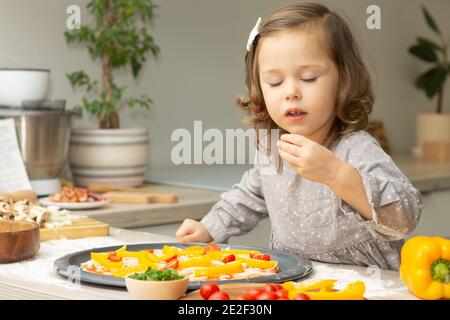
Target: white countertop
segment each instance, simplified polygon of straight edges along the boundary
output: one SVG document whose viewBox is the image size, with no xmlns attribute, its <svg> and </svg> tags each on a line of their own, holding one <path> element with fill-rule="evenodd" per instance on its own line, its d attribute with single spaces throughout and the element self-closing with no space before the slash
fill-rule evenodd
<svg viewBox="0 0 450 320">
<path fill-rule="evenodd" d="M 79 239 L 73 240 L 57 240 L 42 243 L 39 253 L 32 259 L 16 263 L 0 265 L 0 298 L 6 299 L 131 299 L 125 288 L 115 288 L 104 286 L 70 282 L 65 278 L 56 273 L 53 269 L 53 261 L 66 254 L 97 247 L 136 243 L 175 242 L 174 238 L 159 235 L 112 228 L 112 236 L 108 237 Z M 369 299 L 416 299 L 401 282 L 398 272 L 347 265 L 335 265 L 313 262 L 313 274 L 302 280 L 323 279 L 337 279 L 336 288 L 341 289 L 351 282 L 358 280 L 364 281 L 366 287 L 365 297 Z"/>
<path fill-rule="evenodd" d="M 169 194 L 176 194 L 179 202 L 166 204 L 162 203 L 142 204 L 109 204 L 103 207 L 97 209 L 83 210 L 71 210 L 72 213 L 85 216 L 105 222 L 114 227 L 127 228 L 133 228 L 165 224 L 169 223 L 180 222 L 187 218 L 200 219 L 204 216 L 219 199 L 221 192 L 217 191 L 195 188 L 188 188 L 160 185 L 154 185 L 150 184 L 145 187 L 150 187 L 154 193 Z"/>
<path fill-rule="evenodd" d="M 107 223 L 112 226 L 124 228 L 138 228 L 150 226 L 182 222 L 185 218 L 201 219 L 219 199 L 221 193 L 229 189 L 234 184 L 239 182 L 243 173 L 248 167 L 242 165 L 236 166 L 226 165 L 222 166 L 181 166 L 165 171 L 154 172 L 153 176 L 161 183 L 147 185 L 159 193 L 177 194 L 179 202 L 172 204 L 146 204 L 140 205 L 110 204 L 99 209 L 74 211 L 74 213 L 87 216 Z M 426 162 L 409 155 L 397 155 L 393 157 L 395 162 L 415 186 L 423 193 L 440 190 L 450 189 L 450 162 Z"/>
</svg>

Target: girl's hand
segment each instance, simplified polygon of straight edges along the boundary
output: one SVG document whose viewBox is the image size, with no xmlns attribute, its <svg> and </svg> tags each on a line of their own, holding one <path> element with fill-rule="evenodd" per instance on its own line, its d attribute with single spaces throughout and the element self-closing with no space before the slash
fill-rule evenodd
<svg viewBox="0 0 450 320">
<path fill-rule="evenodd" d="M 298 174 L 305 178 L 314 182 L 320 183 L 331 186 L 344 162 L 337 158 L 330 150 L 315 142 L 303 136 L 295 134 L 283 134 L 277 144 L 279 153 L 282 159 L 288 162 Z"/>
<path fill-rule="evenodd" d="M 191 219 L 185 219 L 182 224 L 176 232 L 176 237 L 178 241 L 182 243 L 191 242 L 209 242 L 213 240 L 207 229 L 199 222 L 195 220 Z"/>
</svg>

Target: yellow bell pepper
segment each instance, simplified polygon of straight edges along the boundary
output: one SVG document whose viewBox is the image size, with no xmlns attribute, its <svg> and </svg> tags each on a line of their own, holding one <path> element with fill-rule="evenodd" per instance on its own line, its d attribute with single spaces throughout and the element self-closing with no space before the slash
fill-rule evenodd
<svg viewBox="0 0 450 320">
<path fill-rule="evenodd" d="M 199 250 L 203 250 L 204 252 L 204 248 L 200 246 L 191 246 L 184 249 L 184 251 Z"/>
<path fill-rule="evenodd" d="M 180 250 L 176 247 L 172 246 L 164 245 L 162 249 L 163 255 L 168 258 L 178 254 L 181 250 Z"/>
<path fill-rule="evenodd" d="M 318 291 L 309 291 L 302 288 L 298 289 L 296 288 L 288 291 L 288 296 L 290 300 L 293 300 L 298 294 L 303 293 L 309 296 L 311 300 L 364 300 L 365 286 L 362 281 L 356 281 L 349 284 L 345 289 L 338 291 L 331 291 L 330 286 L 331 282 L 326 283 L 322 283 L 322 288 Z M 304 287 L 312 290 L 318 287 L 317 283 L 316 286 Z"/>
<path fill-rule="evenodd" d="M 271 261 L 261 260 L 249 258 L 246 258 L 239 256 L 238 259 L 245 263 L 246 263 L 247 267 L 259 268 L 263 269 L 267 269 L 275 267 L 278 263 L 278 262 L 273 260 Z"/>
<path fill-rule="evenodd" d="M 162 257 L 159 257 L 150 252 L 146 251 L 145 254 L 147 258 L 147 260 L 153 263 L 158 263 L 164 260 L 163 259 Z"/>
<path fill-rule="evenodd" d="M 231 274 L 244 272 L 244 268 L 241 261 L 236 261 L 230 263 L 213 267 L 212 267 L 205 269 L 198 269 L 194 271 L 194 276 L 199 277 L 207 276 L 208 277 L 221 275 L 226 274 Z"/>
<path fill-rule="evenodd" d="M 214 259 L 222 260 L 222 259 L 224 255 L 223 251 L 208 251 L 207 250 L 206 255 L 213 258 Z"/>
<path fill-rule="evenodd" d="M 334 287 L 336 280 L 319 280 L 315 281 L 306 283 L 296 283 L 291 281 L 283 283 L 282 285 L 283 289 L 288 290 L 298 290 L 309 291 L 313 290 L 332 291 Z"/>
<path fill-rule="evenodd" d="M 194 250 L 190 250 L 182 251 L 177 253 L 178 256 L 187 256 L 192 257 L 204 255 L 204 249 L 195 250 L 193 249 Z"/>
<path fill-rule="evenodd" d="M 112 262 L 108 259 L 109 253 L 98 253 L 92 252 L 91 254 L 91 258 L 102 266 L 107 268 L 109 269 L 116 268 L 120 268 L 124 265 L 123 264 L 122 262 Z"/>
<path fill-rule="evenodd" d="M 256 254 L 260 253 L 260 251 L 256 250 L 249 250 L 237 249 L 231 250 L 231 249 L 229 250 L 222 250 L 223 253 L 227 255 L 232 254 L 238 255 L 241 254 L 245 255 Z"/>
<path fill-rule="evenodd" d="M 210 267 L 212 258 L 205 256 L 206 257 L 201 257 L 193 258 L 189 260 L 185 261 L 179 261 L 179 265 L 177 269 L 178 270 L 179 270 L 190 267 Z"/>
<path fill-rule="evenodd" d="M 410 239 L 405 243 L 402 249 L 401 255 L 400 276 L 403 282 L 413 294 L 423 299 L 433 300 L 442 298 L 446 299 L 450 299 L 450 240 L 440 237 L 417 236 Z"/>
<path fill-rule="evenodd" d="M 115 268 L 111 269 L 111 272 L 114 277 L 123 278 L 131 274 L 144 272 L 148 269 L 147 267 L 139 266 L 132 266 L 134 267 L 119 268 Z"/>
<path fill-rule="evenodd" d="M 142 251 L 118 251 L 117 250 L 116 255 L 123 258 L 126 257 L 132 257 L 137 258 L 142 255 Z"/>
<path fill-rule="evenodd" d="M 127 246 L 125 245 L 120 248 L 116 250 L 116 253 L 123 252 L 121 251 L 126 251 Z"/>
</svg>

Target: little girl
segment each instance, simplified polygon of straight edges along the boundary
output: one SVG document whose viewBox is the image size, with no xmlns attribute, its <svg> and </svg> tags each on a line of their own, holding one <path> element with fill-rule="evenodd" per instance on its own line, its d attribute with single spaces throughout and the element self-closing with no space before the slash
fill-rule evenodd
<svg viewBox="0 0 450 320">
<path fill-rule="evenodd" d="M 220 199 L 200 222 L 187 218 L 175 234 L 179 242 L 226 242 L 230 236 L 242 235 L 252 230 L 263 217 L 269 216 L 272 230 L 270 248 L 322 262 L 363 265 L 376 265 L 383 269 L 398 270 L 400 262 L 400 252 L 405 238 L 417 225 L 422 208 L 420 193 L 416 190 L 374 139 L 365 130 L 374 100 L 369 75 L 350 30 L 341 17 L 319 4 L 302 3 L 282 7 L 260 23 L 260 19 L 250 35 L 246 57 L 246 83 L 249 99 L 239 99 L 238 104 L 248 112 L 249 120 L 258 132 L 258 155 L 266 156 L 277 169 L 274 174 L 263 174 L 261 163 L 257 162 L 232 189 L 222 194 Z M 269 144 L 260 144 L 260 129 L 279 129 L 282 134 L 273 151 Z M 274 134 L 268 139 L 277 139 Z M 263 153 L 263 147 L 270 152 Z"/>
</svg>

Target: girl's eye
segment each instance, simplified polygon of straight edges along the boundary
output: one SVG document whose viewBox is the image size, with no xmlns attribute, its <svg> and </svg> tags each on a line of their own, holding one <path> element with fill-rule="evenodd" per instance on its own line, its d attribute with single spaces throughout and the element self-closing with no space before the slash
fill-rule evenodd
<svg viewBox="0 0 450 320">
<path fill-rule="evenodd" d="M 312 82 L 316 82 L 314 81 L 318 78 L 316 77 L 317 78 L 302 79 L 300 79 L 304 82 L 311 83 Z"/>
<path fill-rule="evenodd" d="M 272 83 L 274 84 L 270 83 L 269 82 L 269 86 L 272 87 L 276 87 L 280 85 L 282 83 L 280 82 L 278 83 Z"/>
</svg>

